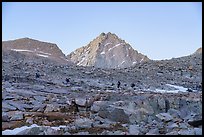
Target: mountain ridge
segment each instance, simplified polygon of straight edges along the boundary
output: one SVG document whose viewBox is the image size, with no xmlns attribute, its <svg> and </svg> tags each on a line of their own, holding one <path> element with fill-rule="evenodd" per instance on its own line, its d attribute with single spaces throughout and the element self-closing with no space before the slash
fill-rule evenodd
<svg viewBox="0 0 204 137">
<path fill-rule="evenodd" d="M 141 60 L 149 61 L 150 59 L 149 58 L 131 47 L 130 44 L 119 38 L 116 34 L 108 32 L 109 33 L 102 33 L 97 37 L 90 41 L 88 45 L 80 47 L 66 56 L 56 44 L 50 42 L 46 42 L 26 37 L 13 40 L 2 41 L 2 49 L 5 50 L 10 50 L 22 53 L 31 56 L 31 53 L 32 54 L 39 57 L 45 58 L 50 57 L 48 58 L 63 63 L 71 62 L 77 64 L 75 65 L 84 66 L 95 66 L 101 68 L 123 68 L 135 66 L 138 63 L 142 62 Z M 202 47 L 200 47 L 193 53 L 186 56 L 193 56 L 198 54 L 202 54 Z M 125 61 L 132 61 L 132 65 L 130 64 L 122 66 L 122 64 L 126 62 L 122 59 L 128 56 L 131 56 L 130 58 Z M 138 55 L 140 59 L 137 63 L 136 63 L 130 59 L 133 55 Z M 110 61 L 112 60 L 116 60 L 116 58 L 120 58 L 118 62 Z M 87 61 L 83 61 L 86 59 L 85 57 L 87 56 Z M 131 48 L 131 51 L 126 50 Z M 129 52 L 129 55 L 124 53 Z M 78 53 L 77 57 L 75 54 L 78 52 Z M 86 54 L 89 54 L 88 57 Z M 106 55 L 104 54 L 109 53 Z M 118 50 L 116 49 L 119 48 Z M 123 49 L 122 51 L 120 50 Z M 115 50 L 114 52 L 112 51 Z M 116 56 L 115 58 L 113 57 Z"/>
</svg>

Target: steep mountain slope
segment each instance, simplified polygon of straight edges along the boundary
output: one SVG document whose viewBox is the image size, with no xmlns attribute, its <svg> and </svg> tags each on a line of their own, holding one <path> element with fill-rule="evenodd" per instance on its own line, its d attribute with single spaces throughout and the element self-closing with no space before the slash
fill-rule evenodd
<svg viewBox="0 0 204 137">
<path fill-rule="evenodd" d="M 27 58 L 31 58 L 36 57 L 45 58 L 53 60 L 64 63 L 70 62 L 66 59 L 66 57 L 58 47 L 56 44 L 49 43 L 45 42 L 43 42 L 36 40 L 28 38 L 22 38 L 20 39 L 7 41 L 3 41 L 2 44 L 2 48 L 5 53 L 5 51 L 10 52 L 12 51 L 17 52 L 26 55 Z"/>
<path fill-rule="evenodd" d="M 140 53 L 139 53 L 135 50 L 127 43 L 123 40 L 122 40 L 117 36 L 116 35 L 109 32 L 110 33 L 104 34 L 106 33 L 102 33 L 92 41 L 86 46 L 80 48 L 69 54 L 67 57 L 71 59 L 71 61 L 72 61 L 78 65 L 83 66 L 94 66 L 100 68 L 122 68 L 129 67 L 137 63 L 144 62 L 149 60 L 148 57 Z"/>
</svg>

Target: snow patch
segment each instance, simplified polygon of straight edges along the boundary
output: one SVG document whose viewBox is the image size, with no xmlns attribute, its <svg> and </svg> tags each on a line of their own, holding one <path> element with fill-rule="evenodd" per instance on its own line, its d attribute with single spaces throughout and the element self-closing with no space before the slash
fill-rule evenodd
<svg viewBox="0 0 204 137">
<path fill-rule="evenodd" d="M 66 128 L 68 126 L 62 125 L 61 125 L 57 127 L 51 127 L 51 128 L 56 130 L 60 130 L 60 128 Z"/>
<path fill-rule="evenodd" d="M 123 62 L 119 64 L 118 67 L 124 63 L 125 63 L 125 61 L 121 61 Z"/>
<path fill-rule="evenodd" d="M 22 52 L 20 51 L 32 52 L 34 52 L 32 50 L 28 50 L 20 49 L 11 49 L 11 50 L 19 52 L 18 51 Z"/>
<path fill-rule="evenodd" d="M 121 61 L 123 62 L 119 65 L 123 65 L 121 64 L 125 63 L 125 61 Z"/>
<path fill-rule="evenodd" d="M 126 43 L 118 43 L 120 44 L 116 44 L 114 47 L 120 46 L 121 45 Z"/>
<path fill-rule="evenodd" d="M 105 92 L 111 93 L 116 92 L 118 91 L 112 90 L 106 90 Z"/>
<path fill-rule="evenodd" d="M 177 90 L 182 92 L 186 92 L 188 88 L 185 88 L 182 86 L 173 85 L 169 84 L 165 84 L 168 86 L 176 88 Z"/>
<path fill-rule="evenodd" d="M 10 130 L 9 129 L 2 131 L 2 135 L 15 135 L 20 132 L 26 129 L 29 129 L 35 127 L 40 127 L 38 125 L 34 124 L 29 127 L 27 126 L 24 126 Z"/>
<path fill-rule="evenodd" d="M 121 43 L 117 44 L 108 50 L 108 51 L 112 50 L 112 49 L 117 47 L 123 44 L 126 44 L 124 43 Z"/>
<path fill-rule="evenodd" d="M 110 44 L 113 44 L 111 43 L 107 43 L 103 46 L 106 46 Z"/>
<path fill-rule="evenodd" d="M 156 89 L 155 92 L 164 93 L 178 93 L 178 90 L 166 90 L 160 89 Z"/>
<path fill-rule="evenodd" d="M 49 57 L 47 55 L 37 54 L 38 56 L 47 57 Z"/>
<path fill-rule="evenodd" d="M 88 51 L 90 49 L 90 45 L 87 49 Z"/>
<path fill-rule="evenodd" d="M 11 49 L 11 50 L 19 52 L 35 52 L 31 50 L 20 49 Z M 51 55 L 50 53 L 46 53 L 41 51 L 38 51 L 43 54 L 38 54 L 37 53 L 38 56 L 49 57 L 45 55 L 41 55 L 44 54 Z M 37 50 L 35 49 L 34 49 L 35 51 Z M 37 49 L 39 49 L 38 47 Z"/>
<path fill-rule="evenodd" d="M 35 127 L 41 127 L 36 124 L 32 124 L 32 125 L 28 127 L 29 126 L 24 126 L 17 128 L 11 130 L 9 129 L 2 131 L 2 135 L 15 135 L 24 130 L 29 129 Z M 55 127 L 51 127 L 52 129 L 56 130 L 60 130 L 60 128 L 65 128 L 68 126 L 64 125 L 62 125 Z M 49 127 L 51 126 L 43 126 L 45 127 Z"/>
<path fill-rule="evenodd" d="M 168 86 L 173 87 L 176 89 L 174 90 L 170 90 L 158 89 L 152 90 L 154 89 L 144 89 L 144 91 L 158 92 L 161 93 L 176 93 L 183 92 L 187 92 L 187 89 L 189 89 L 182 86 L 180 86 L 169 84 L 165 84 Z M 195 91 L 197 90 L 192 90 Z"/>
<path fill-rule="evenodd" d="M 160 89 L 156 89 L 156 92 L 165 93 L 174 93 L 183 92 L 187 92 L 187 89 L 189 89 L 182 86 L 173 85 L 169 84 L 165 84 L 168 86 L 176 88 L 175 90 L 166 90 Z"/>
<path fill-rule="evenodd" d="M 101 54 L 105 54 L 104 50 L 103 52 L 99 53 Z"/>
<path fill-rule="evenodd" d="M 85 57 L 83 57 L 81 61 L 78 63 L 77 64 L 77 65 L 81 65 L 81 64 L 85 59 Z"/>
<path fill-rule="evenodd" d="M 141 63 L 144 59 L 144 56 L 140 61 Z"/>
<path fill-rule="evenodd" d="M 40 51 L 39 52 L 44 54 L 51 55 L 50 53 L 47 53 Z"/>
<path fill-rule="evenodd" d="M 89 50 L 87 50 L 85 54 L 88 54 Z"/>
</svg>

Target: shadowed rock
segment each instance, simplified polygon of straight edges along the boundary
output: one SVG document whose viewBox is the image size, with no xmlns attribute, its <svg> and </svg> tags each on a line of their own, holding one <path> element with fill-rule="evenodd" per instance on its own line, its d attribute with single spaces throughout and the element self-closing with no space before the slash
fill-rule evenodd
<svg viewBox="0 0 204 137">
<path fill-rule="evenodd" d="M 202 119 L 200 120 L 188 121 L 188 124 L 194 127 L 197 127 L 202 125 Z"/>
</svg>

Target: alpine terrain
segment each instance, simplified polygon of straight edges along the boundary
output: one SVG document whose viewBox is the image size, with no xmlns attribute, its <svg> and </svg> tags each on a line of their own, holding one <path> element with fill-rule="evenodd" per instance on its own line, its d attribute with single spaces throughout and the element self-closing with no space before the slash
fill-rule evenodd
<svg viewBox="0 0 204 137">
<path fill-rule="evenodd" d="M 129 44 L 122 40 L 112 33 L 102 33 L 97 38 L 92 41 L 86 46 L 78 49 L 66 56 L 62 52 L 56 44 L 26 38 L 2 42 L 2 134 L 5 135 L 202 135 L 202 47 L 189 55 L 181 57 L 163 60 L 152 60 L 133 49 Z"/>
</svg>

